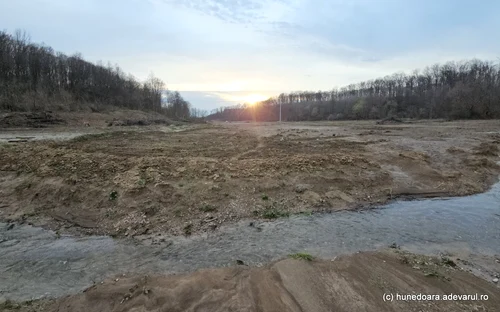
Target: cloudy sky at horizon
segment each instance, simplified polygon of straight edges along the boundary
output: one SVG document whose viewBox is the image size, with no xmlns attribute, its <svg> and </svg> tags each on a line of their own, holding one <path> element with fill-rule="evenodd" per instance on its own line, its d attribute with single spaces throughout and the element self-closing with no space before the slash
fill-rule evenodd
<svg viewBox="0 0 500 312">
<path fill-rule="evenodd" d="M 137 0 L 0 0 L 0 28 L 12 32 L 18 28 L 26 30 L 34 42 L 43 42 L 59 51 L 69 54 L 80 52 L 86 60 L 116 63 L 125 71 L 143 80 L 152 72 L 164 81 L 170 90 L 177 90 L 197 108 L 210 109 L 295 90 L 325 90 L 402 71 L 409 72 L 435 63 L 475 58 L 497 60 L 500 55 L 500 43 L 497 32 L 500 27 L 500 1 L 430 0 L 411 1 L 401 0 Z"/>
</svg>

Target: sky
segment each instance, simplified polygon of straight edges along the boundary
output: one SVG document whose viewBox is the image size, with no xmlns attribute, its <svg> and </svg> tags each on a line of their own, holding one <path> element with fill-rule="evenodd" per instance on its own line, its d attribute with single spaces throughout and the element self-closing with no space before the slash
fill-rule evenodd
<svg viewBox="0 0 500 312">
<path fill-rule="evenodd" d="M 399 72 L 407 72 L 437 63 L 476 58 L 497 61 L 500 56 L 500 41 L 497 36 L 500 25 L 500 1 L 492 0 L 216 0 L 0 0 L 0 29 L 12 32 L 16 29 L 26 30 L 34 42 L 44 43 L 65 54 L 81 53 L 87 61 L 117 64 L 126 72 L 144 81 L 151 72 L 163 80 L 169 90 L 178 90 L 194 107 L 207 110 L 239 103 L 256 101 L 285 92 L 304 90 L 326 90 Z"/>
</svg>

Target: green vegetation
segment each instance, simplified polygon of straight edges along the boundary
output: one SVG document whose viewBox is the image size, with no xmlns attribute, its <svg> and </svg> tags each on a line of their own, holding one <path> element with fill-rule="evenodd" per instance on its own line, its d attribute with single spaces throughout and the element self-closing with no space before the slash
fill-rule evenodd
<svg viewBox="0 0 500 312">
<path fill-rule="evenodd" d="M 266 208 L 262 213 L 262 217 L 268 219 L 274 219 L 282 217 L 289 217 L 290 213 L 276 208 L 274 207 L 270 208 Z"/>
<path fill-rule="evenodd" d="M 261 198 L 263 199 L 261 200 L 268 200 L 269 199 L 268 195 L 264 194 L 263 194 Z"/>
<path fill-rule="evenodd" d="M 21 306 L 15 303 L 8 299 L 2 303 L 0 303 L 0 310 L 18 310 L 22 307 Z"/>
<path fill-rule="evenodd" d="M 204 206 L 199 208 L 200 211 L 205 212 L 213 212 L 217 211 L 217 208 L 214 206 L 210 205 L 206 204 L 208 205 L 204 205 Z"/>
<path fill-rule="evenodd" d="M 437 271 L 433 270 L 425 273 L 423 274 L 427 277 L 441 277 L 441 273 L 440 275 Z"/>
<path fill-rule="evenodd" d="M 118 193 L 117 191 L 113 191 L 111 192 L 110 192 L 109 196 L 109 200 L 113 201 L 117 199 L 118 197 Z"/>
<path fill-rule="evenodd" d="M 290 254 L 289 257 L 294 259 L 301 260 L 310 261 L 314 260 L 314 257 L 311 255 L 307 253 L 297 253 L 293 254 Z"/>
<path fill-rule="evenodd" d="M 311 211 L 301 211 L 295 214 L 299 215 L 312 216 L 313 212 Z"/>
<path fill-rule="evenodd" d="M 184 229 L 184 233 L 187 237 L 188 236 L 192 234 L 192 229 L 193 225 L 191 224 L 189 224 L 185 226 Z"/>
<path fill-rule="evenodd" d="M 442 263 L 451 267 L 455 267 L 458 265 L 455 262 L 447 257 L 442 257 Z"/>
<path fill-rule="evenodd" d="M 404 255 L 402 255 L 402 257 L 400 259 L 401 263 L 406 264 L 410 264 L 410 260 L 408 256 Z"/>
</svg>

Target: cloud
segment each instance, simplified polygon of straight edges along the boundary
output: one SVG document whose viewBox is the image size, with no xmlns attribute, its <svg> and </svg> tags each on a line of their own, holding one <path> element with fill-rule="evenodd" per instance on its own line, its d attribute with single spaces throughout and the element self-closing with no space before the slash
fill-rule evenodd
<svg viewBox="0 0 500 312">
<path fill-rule="evenodd" d="M 195 106 L 231 105 L 242 92 L 248 94 L 264 92 L 329 89 L 364 80 L 378 78 L 395 72 L 408 71 L 436 63 L 477 57 L 496 60 L 500 52 L 500 41 L 494 39 L 500 26 L 500 2 L 492 0 L 474 2 L 463 0 L 424 0 L 418 1 L 370 0 L 93 0 L 18 0 L 14 1 L 0 1 L 0 20 L 6 29 L 24 28 L 31 34 L 34 41 L 45 42 L 56 50 L 70 54 L 79 50 L 89 60 L 116 63 L 140 79 L 145 79 L 152 71 L 164 81 L 169 89 L 185 92 Z"/>
<path fill-rule="evenodd" d="M 265 20 L 265 12 L 271 7 L 281 4 L 288 3 L 284 0 L 163 0 L 163 2 L 173 5 L 176 7 L 184 7 L 195 10 L 231 23 L 253 23 Z"/>
<path fill-rule="evenodd" d="M 219 107 L 223 107 L 232 106 L 245 103 L 250 95 L 257 95 L 262 98 L 271 97 L 281 93 L 284 91 L 274 90 L 269 91 L 263 90 L 251 91 L 253 92 L 243 91 L 214 92 L 212 91 L 181 91 L 180 93 L 185 99 L 198 108 L 210 111 Z"/>
</svg>

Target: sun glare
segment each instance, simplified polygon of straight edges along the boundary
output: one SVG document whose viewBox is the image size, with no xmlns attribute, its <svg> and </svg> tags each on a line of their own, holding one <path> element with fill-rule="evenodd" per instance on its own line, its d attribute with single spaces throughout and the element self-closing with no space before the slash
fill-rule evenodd
<svg viewBox="0 0 500 312">
<path fill-rule="evenodd" d="M 252 105 L 258 102 L 266 100 L 269 97 L 263 96 L 265 95 L 255 94 L 251 94 L 244 97 L 244 102 Z"/>
</svg>

